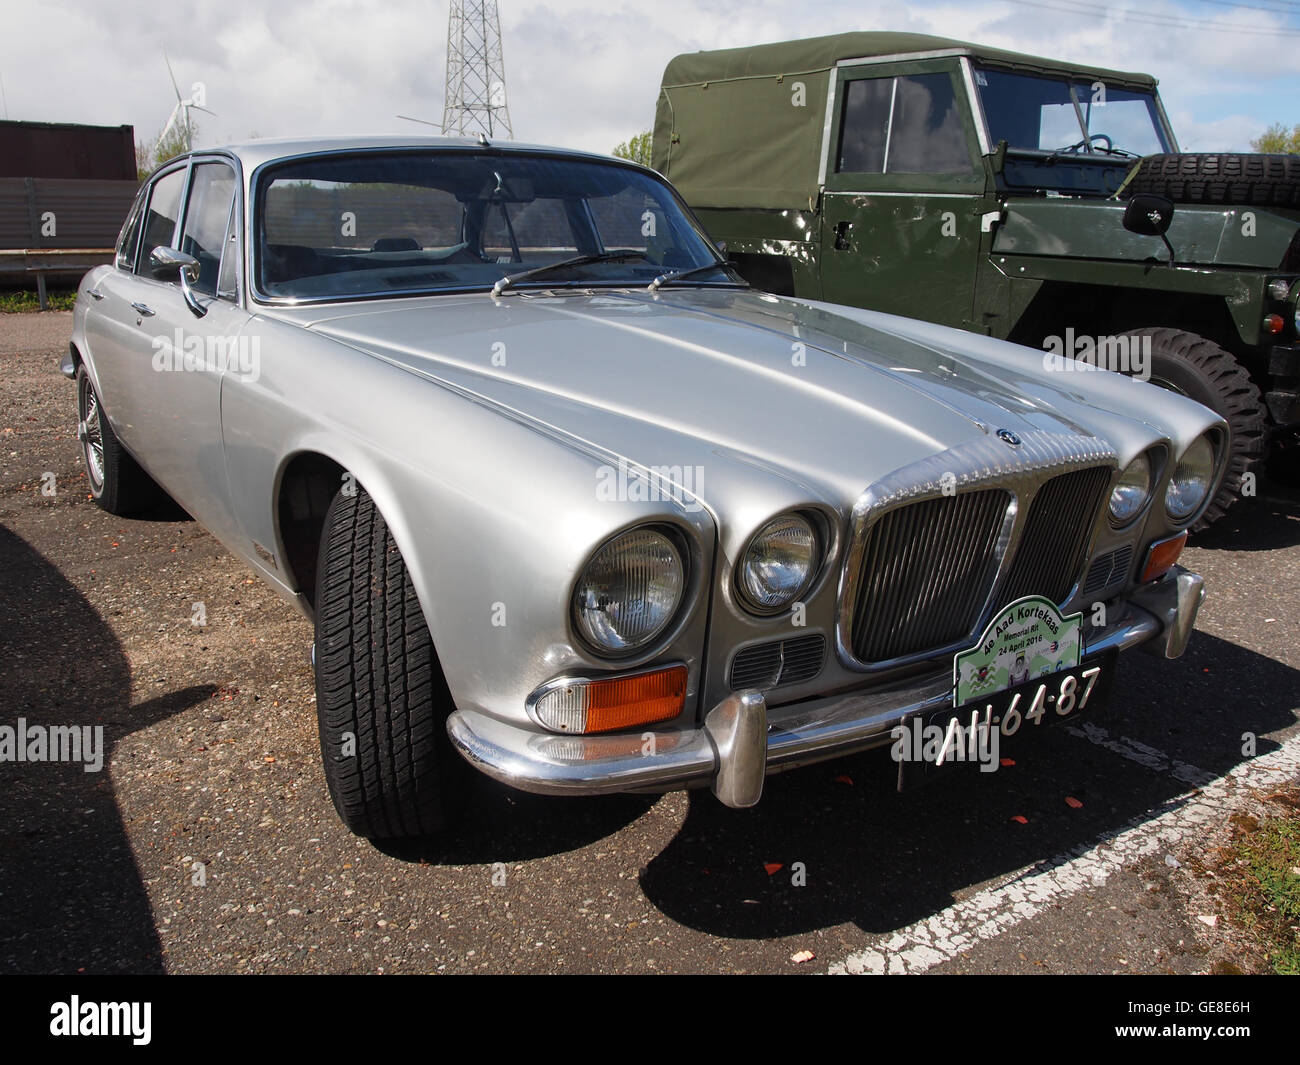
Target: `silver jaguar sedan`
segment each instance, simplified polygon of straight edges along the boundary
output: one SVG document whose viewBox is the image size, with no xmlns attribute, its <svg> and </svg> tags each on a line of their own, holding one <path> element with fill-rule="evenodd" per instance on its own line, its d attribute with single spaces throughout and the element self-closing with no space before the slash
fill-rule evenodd
<svg viewBox="0 0 1300 1065">
<path fill-rule="evenodd" d="M 996 769 L 995 752 L 1050 723 L 1090 713 L 1109 691 L 1118 653 L 1138 645 L 1173 658 L 1185 649 L 1202 595 L 1202 579 L 1176 565 L 1181 548 L 1223 473 L 1226 426 L 1210 410 L 1121 374 L 1047 363 L 1041 352 L 893 316 L 758 293 L 741 282 L 672 188 L 648 168 L 574 151 L 457 140 L 374 138 L 252 144 L 190 153 L 163 165 L 141 188 L 110 264 L 82 280 L 64 372 L 77 382 L 79 433 L 93 495 L 112 514 L 142 513 L 169 496 L 313 620 L 317 710 L 326 779 L 339 815 L 354 832 L 376 838 L 426 834 L 445 826 L 463 782 L 460 759 L 514 788 L 566 795 L 708 786 L 729 807 L 756 804 L 767 773 L 870 747 L 889 746 L 902 781 L 963 760 Z"/>
</svg>

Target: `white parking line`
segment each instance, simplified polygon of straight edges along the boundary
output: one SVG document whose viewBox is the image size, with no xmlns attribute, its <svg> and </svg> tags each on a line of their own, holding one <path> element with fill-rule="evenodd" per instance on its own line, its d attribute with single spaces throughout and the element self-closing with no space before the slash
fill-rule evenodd
<svg viewBox="0 0 1300 1065">
<path fill-rule="evenodd" d="M 925 919 L 883 937 L 875 945 L 828 966 L 830 974 L 917 974 L 951 959 L 1082 890 L 1101 885 L 1120 868 L 1200 832 L 1205 824 L 1223 819 L 1231 794 L 1238 789 L 1277 785 L 1300 775 L 1300 737 L 1299 733 L 1286 740 L 1279 749 L 1239 765 L 1197 790 L 1190 791 L 1165 802 L 1157 815 L 1139 818 L 1087 848 L 1065 852 L 1019 873 L 1002 886 L 986 889 Z M 1125 749 L 1116 753 L 1148 757 L 1134 741 L 1110 741 Z M 1154 752 L 1171 766 L 1185 765 Z"/>
<path fill-rule="evenodd" d="M 1068 726 L 1067 731 L 1116 754 L 1156 771 L 1169 774 L 1193 787 L 1203 787 L 1213 782 L 1214 775 L 1189 764 L 1172 758 L 1157 749 L 1127 737 L 1114 737 L 1105 729 L 1089 721 L 1079 726 Z"/>
</svg>

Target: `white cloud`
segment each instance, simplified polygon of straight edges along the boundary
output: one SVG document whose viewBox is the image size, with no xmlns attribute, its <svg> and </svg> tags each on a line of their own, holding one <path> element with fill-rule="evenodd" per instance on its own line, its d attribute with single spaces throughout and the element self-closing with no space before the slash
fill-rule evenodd
<svg viewBox="0 0 1300 1065">
<path fill-rule="evenodd" d="M 681 52 L 868 28 L 930 32 L 1061 59 L 1156 73 L 1182 141 L 1200 150 L 1241 147 L 1273 121 L 1295 122 L 1300 80 L 1294 72 L 1294 38 L 1240 36 L 1213 30 L 1165 30 L 1117 17 L 1074 16 L 1008 0 L 968 3 L 884 0 L 868 8 L 842 0 L 800 6 L 781 0 L 712 3 L 557 0 L 546 4 L 500 0 L 511 117 L 517 138 L 604 151 L 651 124 L 657 87 L 666 61 Z M 275 5 L 243 0 L 186 7 L 131 0 L 92 6 L 54 0 L 8 10 L 0 61 L 10 118 L 135 125 L 138 139 L 156 135 L 175 101 L 161 55 L 166 45 L 183 92 L 201 79 L 216 117 L 199 116 L 201 144 L 273 136 L 415 131 L 398 113 L 440 122 L 442 115 L 447 7 L 445 3 L 286 0 Z M 1222 6 L 1162 2 L 1140 10 L 1249 26 L 1277 25 L 1280 17 Z M 1119 5 L 1138 10 L 1137 0 Z"/>
</svg>

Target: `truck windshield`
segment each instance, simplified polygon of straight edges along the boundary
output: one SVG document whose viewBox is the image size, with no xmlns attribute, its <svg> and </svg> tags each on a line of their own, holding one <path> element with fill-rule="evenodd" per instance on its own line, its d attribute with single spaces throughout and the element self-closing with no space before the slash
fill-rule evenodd
<svg viewBox="0 0 1300 1065">
<path fill-rule="evenodd" d="M 1005 139 L 1011 151 L 1077 154 L 1087 156 L 1138 157 L 1172 150 L 1161 123 L 1154 93 L 1105 83 L 1101 80 L 1025 74 L 988 67 L 976 67 L 975 78 L 992 144 Z"/>
</svg>

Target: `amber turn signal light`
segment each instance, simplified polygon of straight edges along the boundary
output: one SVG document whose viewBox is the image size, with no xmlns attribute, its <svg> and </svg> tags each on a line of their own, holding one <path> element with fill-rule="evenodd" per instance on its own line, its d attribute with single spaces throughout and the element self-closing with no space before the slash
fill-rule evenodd
<svg viewBox="0 0 1300 1065">
<path fill-rule="evenodd" d="M 606 732 L 669 720 L 679 715 L 684 705 L 687 682 L 687 669 L 683 664 L 633 675 L 598 678 L 576 678 L 548 686 L 532 703 L 533 712 L 542 724 L 555 731 L 582 734 Z"/>
<path fill-rule="evenodd" d="M 1188 538 L 1188 533 L 1184 531 L 1175 536 L 1150 544 L 1140 579 L 1141 584 L 1153 581 L 1164 575 L 1178 560 Z"/>
</svg>

